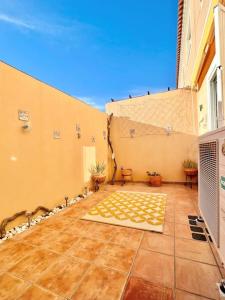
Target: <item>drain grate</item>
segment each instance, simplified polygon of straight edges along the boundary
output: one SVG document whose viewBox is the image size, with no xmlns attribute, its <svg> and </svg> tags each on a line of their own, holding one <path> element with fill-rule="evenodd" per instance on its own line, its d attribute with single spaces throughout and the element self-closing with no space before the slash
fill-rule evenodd
<svg viewBox="0 0 225 300">
<path fill-rule="evenodd" d="M 190 228 L 192 232 L 203 233 L 204 232 L 203 228 L 196 226 L 190 226 Z"/>
<path fill-rule="evenodd" d="M 194 233 L 192 233 L 192 238 L 196 240 L 203 241 L 207 241 L 207 240 L 204 234 Z"/>
<path fill-rule="evenodd" d="M 188 219 L 191 220 L 195 220 L 199 217 L 198 216 L 188 215 Z"/>
<path fill-rule="evenodd" d="M 191 225 L 195 225 L 196 227 L 197 223 L 195 220 L 189 220 L 189 224 Z"/>
</svg>

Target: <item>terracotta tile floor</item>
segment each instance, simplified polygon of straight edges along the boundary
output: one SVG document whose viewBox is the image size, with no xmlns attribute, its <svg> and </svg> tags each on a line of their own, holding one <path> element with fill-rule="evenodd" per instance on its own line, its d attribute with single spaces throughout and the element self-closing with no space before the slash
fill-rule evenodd
<svg viewBox="0 0 225 300">
<path fill-rule="evenodd" d="M 192 239 L 187 217 L 190 214 L 197 214 L 197 191 L 180 185 L 165 184 L 160 188 L 152 188 L 142 184 L 128 184 L 123 187 L 119 185 L 107 186 L 97 193 L 27 231 L 0 245 L 0 300 L 7 300 L 49 300 L 112 300 L 116 299 L 133 300 L 192 300 L 219 299 L 216 283 L 220 280 L 223 269 L 214 250 L 208 242 L 196 241 Z M 168 194 L 168 198 L 166 210 L 166 220 L 163 234 L 149 232 L 128 228 L 80 220 L 87 210 L 115 190 L 123 190 L 157 192 L 162 192 Z"/>
</svg>

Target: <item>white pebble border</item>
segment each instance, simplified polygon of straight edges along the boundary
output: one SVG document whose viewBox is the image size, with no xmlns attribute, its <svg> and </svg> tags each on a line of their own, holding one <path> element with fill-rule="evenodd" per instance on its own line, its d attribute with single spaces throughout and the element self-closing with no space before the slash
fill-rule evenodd
<svg viewBox="0 0 225 300">
<path fill-rule="evenodd" d="M 46 213 L 37 217 L 37 218 L 31 220 L 30 227 L 29 226 L 28 222 L 24 223 L 21 224 L 13 228 L 6 232 L 6 235 L 2 238 L 0 238 L 0 244 L 16 235 L 21 233 L 25 231 L 34 226 L 42 221 L 47 219 L 52 216 L 64 210 L 69 207 L 93 194 L 93 192 L 89 191 L 86 195 L 84 194 L 80 197 L 73 198 L 70 200 L 68 200 L 68 204 L 66 207 L 66 204 L 59 205 L 56 207 L 52 209 L 50 213 Z"/>
</svg>

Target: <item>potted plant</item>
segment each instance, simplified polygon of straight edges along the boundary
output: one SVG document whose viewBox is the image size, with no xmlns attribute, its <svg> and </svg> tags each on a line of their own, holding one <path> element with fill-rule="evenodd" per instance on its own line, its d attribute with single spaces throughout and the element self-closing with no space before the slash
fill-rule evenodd
<svg viewBox="0 0 225 300">
<path fill-rule="evenodd" d="M 195 161 L 189 160 L 185 160 L 183 163 L 184 173 L 185 171 L 186 176 L 193 176 L 197 175 L 198 171 L 197 164 Z"/>
<path fill-rule="evenodd" d="M 104 162 L 100 163 L 101 162 L 96 162 L 96 164 L 91 166 L 91 168 L 89 170 L 92 179 L 95 185 L 95 190 L 96 192 L 99 188 L 99 184 L 105 183 L 104 182 L 106 178 L 105 172 L 106 166 Z"/>
<path fill-rule="evenodd" d="M 151 186 L 157 187 L 161 186 L 162 178 L 160 174 L 156 172 L 151 172 L 147 171 L 147 175 L 149 176 L 149 182 Z"/>
</svg>

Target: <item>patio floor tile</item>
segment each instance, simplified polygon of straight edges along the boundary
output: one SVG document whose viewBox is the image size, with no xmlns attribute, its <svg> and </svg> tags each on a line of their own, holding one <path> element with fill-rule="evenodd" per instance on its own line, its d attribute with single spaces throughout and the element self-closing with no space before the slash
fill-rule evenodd
<svg viewBox="0 0 225 300">
<path fill-rule="evenodd" d="M 74 300 L 94 300 L 92 299 L 99 300 L 116 300 L 120 299 L 121 294 L 127 278 L 125 274 L 117 271 L 106 268 L 101 267 L 92 265 L 83 279 L 80 285 L 75 293 L 71 299 Z"/>
<path fill-rule="evenodd" d="M 36 249 L 30 245 L 27 244 L 19 241 L 18 242 L 13 240 L 9 242 L 0 246 L 0 270 L 8 270 L 11 266 L 15 264 L 20 260 L 28 255 L 32 255 L 30 254 Z"/>
<path fill-rule="evenodd" d="M 164 234 L 147 232 L 143 234 L 145 235 L 144 236 L 143 239 L 141 243 L 141 248 L 143 249 L 150 250 L 166 254 L 170 255 L 174 255 L 174 238 L 170 236 L 162 235 Z"/>
<path fill-rule="evenodd" d="M 165 255 L 160 253 L 149 251 L 142 249 L 140 249 L 132 270 L 132 275 L 142 278 L 152 283 L 158 284 L 166 287 L 173 288 L 174 284 L 174 256 Z"/>
<path fill-rule="evenodd" d="M 109 241 L 116 235 L 116 231 L 117 227 L 112 225 L 108 224 L 93 222 L 92 221 L 92 225 L 91 229 L 87 234 L 88 237 L 104 241 Z"/>
<path fill-rule="evenodd" d="M 166 235 L 174 236 L 175 232 L 175 227 L 174 223 L 169 222 L 165 222 L 164 225 L 163 234 Z"/>
<path fill-rule="evenodd" d="M 83 216 L 85 214 L 86 210 L 85 208 L 78 207 L 77 204 L 76 206 L 71 208 L 72 209 L 67 210 L 61 214 L 65 217 L 78 218 Z"/>
<path fill-rule="evenodd" d="M 143 231 L 130 228 L 120 227 L 119 226 L 116 230 L 114 237 L 111 240 L 112 243 L 118 244 L 126 247 L 129 246 L 129 248 L 136 249 L 139 247 L 141 240 L 141 239 L 143 236 Z"/>
<path fill-rule="evenodd" d="M 123 300 L 173 300 L 173 290 L 159 285 L 153 284 L 140 278 L 135 277 L 131 276 L 126 287 L 126 289 L 124 295 Z"/>
<path fill-rule="evenodd" d="M 177 290 L 176 291 L 176 300 L 207 300 L 208 298 L 203 297 L 188 293 L 183 291 Z"/>
<path fill-rule="evenodd" d="M 218 291 L 216 286 L 216 282 L 219 282 L 221 278 L 217 267 L 215 266 L 205 264 L 184 259 L 176 258 L 176 287 L 179 289 L 202 296 L 207 297 L 214 299 L 218 299 Z"/>
<path fill-rule="evenodd" d="M 79 220 L 74 220 L 70 219 L 70 226 L 68 226 L 65 230 L 65 232 L 79 236 L 87 236 L 89 232 L 92 232 L 93 222 L 84 220 L 77 219 Z"/>
<path fill-rule="evenodd" d="M 37 227 L 23 238 L 23 241 L 30 244 L 37 246 L 40 246 L 45 244 L 46 240 L 50 241 L 51 240 L 55 238 L 55 237 L 58 233 L 53 231 L 51 228 L 43 226 L 37 226 Z M 29 233 L 29 230 L 28 231 Z"/>
<path fill-rule="evenodd" d="M 37 286 L 34 285 L 30 287 L 18 298 L 15 299 L 20 300 L 55 300 L 62 300 L 56 295 L 55 295 L 49 291 L 47 291 Z"/>
<path fill-rule="evenodd" d="M 175 223 L 180 224 L 189 225 L 188 215 L 193 215 L 193 213 L 191 213 L 190 211 L 186 213 L 176 213 L 175 216 Z M 195 212 L 194 214 L 196 214 Z"/>
<path fill-rule="evenodd" d="M 0 299 L 3 300 L 13 300 L 21 294 L 24 290 L 26 288 L 30 285 L 29 284 L 21 279 L 18 278 L 8 273 L 5 273 L 0 275 Z"/>
<path fill-rule="evenodd" d="M 42 249 L 37 249 L 30 255 L 25 257 L 21 260 L 9 270 L 10 272 L 15 274 L 27 280 L 34 281 L 38 279 L 38 278 L 46 269 L 48 267 L 58 259 L 59 255 L 55 253 L 48 250 Z"/>
<path fill-rule="evenodd" d="M 130 268 L 133 261 L 134 256 L 136 252 L 132 249 L 129 249 L 119 245 L 113 244 L 109 243 L 111 244 L 106 244 L 105 249 L 104 247 L 103 251 L 99 257 L 97 258 L 96 263 L 99 264 L 119 270 L 119 271 L 128 272 Z"/>
<path fill-rule="evenodd" d="M 75 245 L 71 247 L 67 253 L 75 257 L 77 257 L 88 261 L 92 261 L 96 259 L 100 254 L 105 246 L 105 243 L 102 242 L 98 240 L 82 237 L 81 237 Z"/>
<path fill-rule="evenodd" d="M 70 234 L 66 232 L 64 232 L 60 234 L 62 235 L 57 236 L 56 239 L 49 241 L 46 243 L 46 247 L 51 250 L 59 253 L 62 254 L 69 250 L 71 247 L 79 241 L 79 237 L 75 235 Z"/>
<path fill-rule="evenodd" d="M 182 239 L 176 239 L 175 242 L 175 255 L 178 257 L 194 260 L 201 262 L 215 265 L 216 263 L 211 250 L 209 244 L 205 242 L 192 240 Z"/>
<path fill-rule="evenodd" d="M 181 238 L 192 239 L 192 234 L 189 226 L 188 225 L 180 224 L 176 224 L 175 227 L 175 237 L 177 238 Z"/>
<path fill-rule="evenodd" d="M 174 215 L 169 214 L 165 214 L 165 222 L 168 222 L 173 223 L 174 221 Z"/>
<path fill-rule="evenodd" d="M 85 273 L 89 267 L 89 263 L 83 262 L 78 260 L 71 257 L 63 257 L 59 260 L 46 271 L 42 275 L 36 283 L 42 286 L 47 289 L 52 291 L 57 294 L 64 297 L 71 297 L 74 290 Z"/>
</svg>

